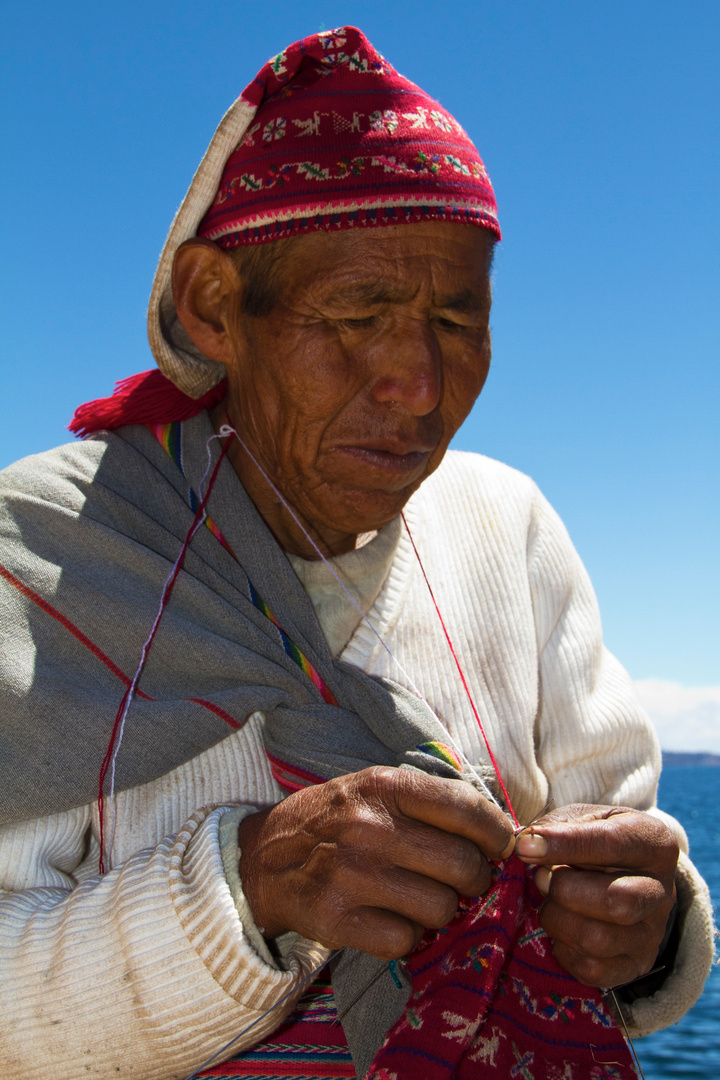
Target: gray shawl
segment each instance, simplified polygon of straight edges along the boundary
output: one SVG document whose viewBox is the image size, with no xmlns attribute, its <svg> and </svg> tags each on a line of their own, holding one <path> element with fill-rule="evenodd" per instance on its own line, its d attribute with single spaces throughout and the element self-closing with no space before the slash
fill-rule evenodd
<svg viewBox="0 0 720 1080">
<path fill-rule="evenodd" d="M 127 678 L 132 677 L 158 607 L 162 587 L 193 521 L 189 484 L 196 490 L 207 466 L 207 442 L 213 432 L 206 412 L 182 424 L 182 471 L 146 427 L 126 427 L 19 462 L 0 474 L 0 822 L 37 817 L 91 802 L 97 797 L 99 772 Z M 208 528 L 201 526 L 193 540 L 149 656 L 127 718 L 116 770 L 116 791 L 145 783 L 184 763 L 230 734 L 223 712 L 241 726 L 256 709 L 265 713 L 265 747 L 271 755 L 325 779 L 377 764 L 415 766 L 439 775 L 458 777 L 454 768 L 415 749 L 421 743 L 447 737 L 426 704 L 390 680 L 372 677 L 331 656 L 310 601 L 288 561 L 249 499 L 231 465 L 223 460 L 207 507 L 241 564 L 231 557 Z M 349 1014 L 346 1029 L 359 1074 L 363 1074 L 388 1027 L 402 1009 L 407 992 L 397 994 L 388 975 Z M 330 688 L 340 705 L 327 704 L 315 684 L 287 654 L 275 624 L 252 603 L 249 581 Z M 339 1003 L 347 1002 L 378 962 L 346 950 L 333 981 Z M 210 444 L 214 462 L 220 451 L 217 439 Z"/>
<path fill-rule="evenodd" d="M 146 427 L 130 426 L 18 462 L 0 474 L 0 563 L 7 572 L 0 580 L 0 769 L 0 822 L 41 816 L 91 802 L 97 797 L 99 769 L 125 687 L 115 668 L 131 678 L 158 607 L 162 587 L 193 520 L 188 487 L 197 488 L 207 466 L 206 442 L 213 433 L 206 412 L 182 425 L 182 472 Z M 221 465 L 208 508 L 242 565 L 238 564 L 204 525 L 194 538 L 139 683 L 141 693 L 131 702 L 116 771 L 116 791 L 139 785 L 174 769 L 231 733 L 220 713 L 197 703 L 201 698 L 242 724 L 257 709 L 265 714 L 268 752 L 325 779 L 374 765 L 415 765 L 439 775 L 458 775 L 451 767 L 416 750 L 418 743 L 447 738 L 426 704 L 390 680 L 376 678 L 331 657 L 311 603 L 284 554 L 261 519 L 227 459 Z M 340 707 L 327 704 L 313 682 L 287 654 L 276 626 L 251 602 L 249 581 L 334 693 Z M 214 462 L 220 449 L 217 439 L 210 444 Z"/>
</svg>

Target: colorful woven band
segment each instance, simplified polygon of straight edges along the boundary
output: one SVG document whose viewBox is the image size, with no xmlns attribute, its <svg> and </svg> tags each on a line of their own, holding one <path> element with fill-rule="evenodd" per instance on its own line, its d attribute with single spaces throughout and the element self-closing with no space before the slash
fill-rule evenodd
<svg viewBox="0 0 720 1080">
<path fill-rule="evenodd" d="M 313 683 L 327 704 L 338 705 L 337 699 L 322 677 L 305 655 L 285 632 L 268 606 L 254 587 L 249 577 L 245 574 L 251 601 L 255 607 L 271 621 L 278 631 L 285 652 Z M 181 422 L 176 421 L 171 423 L 149 424 L 145 425 L 162 446 L 186 479 L 182 461 L 182 429 Z M 241 565 L 225 536 L 210 516 L 206 513 L 205 524 L 218 541 L 239 566 Z M 201 501 L 198 495 L 193 489 L 189 487 L 189 500 L 191 510 L 196 511 Z M 309 782 L 319 782 L 319 778 L 314 778 Z"/>
<path fill-rule="evenodd" d="M 500 237 L 495 196 L 481 157 L 460 124 L 436 101 L 395 70 L 355 27 L 344 27 L 297 41 L 266 64 L 241 96 L 257 109 L 256 118 L 228 160 L 214 201 L 196 232 L 228 248 L 314 231 L 445 219 L 485 227 Z"/>
</svg>

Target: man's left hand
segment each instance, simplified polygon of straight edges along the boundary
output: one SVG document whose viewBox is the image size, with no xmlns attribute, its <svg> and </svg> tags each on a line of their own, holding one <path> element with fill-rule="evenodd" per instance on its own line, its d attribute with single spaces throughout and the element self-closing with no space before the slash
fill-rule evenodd
<svg viewBox="0 0 720 1080">
<path fill-rule="evenodd" d="M 553 951 L 559 963 L 582 983 L 598 987 L 612 987 L 630 982 L 652 970 L 675 899 L 675 875 L 679 845 L 668 828 L 659 820 L 646 813 L 623 807 L 570 805 L 549 813 L 517 837 L 516 852 L 527 864 L 537 864 L 536 885 L 548 897 L 541 911 L 541 924 L 553 942 Z"/>
</svg>

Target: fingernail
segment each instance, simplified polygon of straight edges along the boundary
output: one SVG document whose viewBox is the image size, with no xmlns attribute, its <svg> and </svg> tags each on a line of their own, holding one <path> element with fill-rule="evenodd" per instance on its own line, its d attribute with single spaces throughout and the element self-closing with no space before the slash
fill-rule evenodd
<svg viewBox="0 0 720 1080">
<path fill-rule="evenodd" d="M 546 856 L 548 849 L 547 841 L 541 836 L 530 832 L 519 834 L 516 840 L 516 853 L 522 858 L 533 860 L 540 860 Z"/>
<path fill-rule="evenodd" d="M 534 877 L 534 882 L 539 891 L 544 895 L 548 894 L 551 882 L 552 875 L 550 870 L 547 867 L 541 866 L 536 870 Z"/>
</svg>

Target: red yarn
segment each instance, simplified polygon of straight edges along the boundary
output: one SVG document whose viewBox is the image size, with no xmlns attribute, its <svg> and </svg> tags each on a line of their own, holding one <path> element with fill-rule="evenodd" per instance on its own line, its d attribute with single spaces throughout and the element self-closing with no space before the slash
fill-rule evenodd
<svg viewBox="0 0 720 1080">
<path fill-rule="evenodd" d="M 226 455 L 233 437 L 232 433 L 224 446 L 213 469 L 206 492 L 197 508 L 192 524 L 186 536 L 170 576 L 163 588 L 159 609 L 149 636 L 143 647 L 139 668 L 120 702 L 112 730 L 109 744 L 101 765 L 99 777 L 98 805 L 100 854 L 99 859 L 99 872 L 104 875 L 106 871 L 105 860 L 104 795 L 105 781 L 116 754 L 116 745 L 126 711 L 126 702 L 137 693 L 137 683 L 145 663 L 176 582 L 183 565 L 188 548 L 205 514 L 205 510 L 222 462 Z"/>
<path fill-rule="evenodd" d="M 222 401 L 227 391 L 227 379 L 223 380 L 201 397 L 196 399 L 185 394 L 156 368 L 119 381 L 112 396 L 84 403 L 77 408 L 68 427 L 74 434 L 83 437 L 101 430 L 111 430 L 124 425 L 162 423 L 187 420 Z"/>
<path fill-rule="evenodd" d="M 477 723 L 509 812 L 517 831 L 520 829 L 520 823 L 514 811 L 507 788 L 505 784 L 496 759 L 491 747 L 468 685 L 460 662 L 434 594 L 418 551 L 408 525 L 404 512 L 401 512 L 402 519 L 441 625 L 448 645 L 454 660 L 473 713 Z"/>
</svg>

